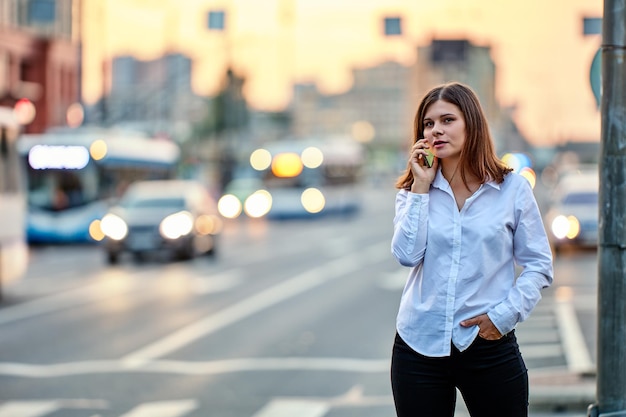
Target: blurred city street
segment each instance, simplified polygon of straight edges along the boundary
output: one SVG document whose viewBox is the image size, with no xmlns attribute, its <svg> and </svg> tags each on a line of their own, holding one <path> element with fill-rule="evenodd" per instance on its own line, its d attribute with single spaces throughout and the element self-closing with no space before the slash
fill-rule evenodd
<svg viewBox="0 0 626 417">
<path fill-rule="evenodd" d="M 388 370 L 397 306 L 407 270 L 397 265 L 390 254 L 394 192 L 392 179 L 368 184 L 362 189 L 363 211 L 351 217 L 330 216 L 312 220 L 270 221 L 242 217 L 225 225 L 217 258 L 201 257 L 178 263 L 156 257 L 137 263 L 130 259 L 108 266 L 99 245 L 40 246 L 32 248 L 28 273 L 23 280 L 5 289 L 0 309 L 0 417 L 142 417 L 146 416 L 297 417 L 394 416 Z M 595 350 L 595 299 L 597 279 L 595 251 L 559 254 L 555 262 L 556 279 L 529 320 L 518 327 L 517 335 L 531 374 L 531 416 L 583 416 L 594 395 L 593 369 Z M 457 416 L 467 416 L 460 396 Z"/>
<path fill-rule="evenodd" d="M 622 239 L 623 160 L 605 155 L 620 154 L 624 144 L 603 140 L 601 125 L 618 125 L 605 114 L 624 105 L 605 105 L 601 93 L 620 70 L 607 70 L 611 54 L 622 51 L 603 39 L 611 24 L 601 0 L 503 2 L 495 0 L 434 2 L 242 0 L 234 2 L 158 0 L 0 0 L 0 417 L 394 417 L 389 368 L 399 302 L 409 270 L 399 265 L 391 255 L 396 178 L 406 167 L 408 147 L 427 133 L 416 113 L 422 97 L 435 86 L 460 82 L 475 93 L 490 130 L 489 136 L 470 133 L 475 118 L 461 111 L 462 141 L 491 139 L 497 158 L 532 184 L 553 251 L 555 279 L 529 318 L 515 330 L 530 374 L 530 417 L 583 417 L 596 399 L 598 301 L 598 253 L 602 223 Z M 468 165 L 487 166 L 473 150 L 490 147 L 468 143 L 460 152 L 447 129 L 443 138 L 430 144 L 442 167 L 452 160 L 465 182 Z M 599 339 L 613 341 L 623 310 L 601 302 L 603 319 L 615 325 Z M 458 394 L 456 417 L 470 416 Z M 600 376 L 607 376 L 605 359 L 624 360 L 600 354 Z M 622 22 L 622 8 L 608 16 Z M 617 384 L 621 368 L 608 379 Z"/>
</svg>

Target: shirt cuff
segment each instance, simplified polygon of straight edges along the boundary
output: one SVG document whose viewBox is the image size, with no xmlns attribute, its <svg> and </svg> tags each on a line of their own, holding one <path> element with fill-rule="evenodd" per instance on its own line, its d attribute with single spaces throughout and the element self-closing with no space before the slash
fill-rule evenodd
<svg viewBox="0 0 626 417">
<path fill-rule="evenodd" d="M 517 313 L 510 310 L 503 302 L 487 313 L 490 319 L 494 325 L 502 335 L 505 335 L 515 328 L 517 324 Z"/>
</svg>

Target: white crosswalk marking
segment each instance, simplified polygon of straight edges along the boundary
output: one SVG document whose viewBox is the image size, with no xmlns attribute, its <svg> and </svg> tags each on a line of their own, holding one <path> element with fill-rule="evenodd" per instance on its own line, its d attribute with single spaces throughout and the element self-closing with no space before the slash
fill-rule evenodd
<svg viewBox="0 0 626 417">
<path fill-rule="evenodd" d="M 586 345 L 585 339 L 579 324 L 574 307 L 570 300 L 559 300 L 554 307 L 560 324 L 559 328 L 564 347 L 569 369 L 571 372 L 580 374 L 593 372 L 595 368 L 589 352 Z"/>
<path fill-rule="evenodd" d="M 521 352 L 525 360 L 529 361 L 528 365 L 532 368 L 534 360 L 562 358 L 564 354 L 563 348 L 558 331 L 559 324 L 555 315 L 552 307 L 546 304 L 537 306 L 529 318 L 529 319 L 518 326 L 516 333 Z"/>
<path fill-rule="evenodd" d="M 330 407 L 326 402 L 311 400 L 307 400 L 301 399 L 297 400 L 283 399 L 274 399 L 252 417 L 322 417 L 329 411 Z"/>
<path fill-rule="evenodd" d="M 39 401 L 11 401 L 0 405 L 0 417 L 43 417 L 64 409 L 101 409 L 108 408 L 107 403 L 101 400 L 61 400 Z M 193 399 L 182 399 L 184 400 L 170 401 L 148 402 L 139 405 L 119 417 L 181 417 L 198 408 L 198 402 Z"/>
<path fill-rule="evenodd" d="M 181 400 L 177 401 L 168 401 L 144 403 L 119 417 L 178 417 L 183 416 L 196 409 L 199 406 L 195 400 Z"/>
<path fill-rule="evenodd" d="M 55 401 L 30 401 L 26 402 L 18 401 L 14 401 L 0 405 L 0 417 L 40 417 L 44 415 L 58 410 L 60 405 Z"/>
<path fill-rule="evenodd" d="M 557 358 L 563 356 L 563 350 L 560 343 L 542 343 L 540 344 L 527 344 L 520 346 L 520 349 L 524 358 L 526 359 L 553 358 Z"/>
</svg>

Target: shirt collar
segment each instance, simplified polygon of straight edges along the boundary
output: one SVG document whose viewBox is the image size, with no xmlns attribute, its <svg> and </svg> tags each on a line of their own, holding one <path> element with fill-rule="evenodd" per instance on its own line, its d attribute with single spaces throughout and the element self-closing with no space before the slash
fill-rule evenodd
<svg viewBox="0 0 626 417">
<path fill-rule="evenodd" d="M 441 167 L 439 167 L 436 174 L 435 178 L 432 184 L 435 187 L 444 190 L 450 189 L 450 185 L 444 176 L 443 176 Z M 485 184 L 497 190 L 500 190 L 500 184 L 493 180 L 488 180 Z"/>
</svg>

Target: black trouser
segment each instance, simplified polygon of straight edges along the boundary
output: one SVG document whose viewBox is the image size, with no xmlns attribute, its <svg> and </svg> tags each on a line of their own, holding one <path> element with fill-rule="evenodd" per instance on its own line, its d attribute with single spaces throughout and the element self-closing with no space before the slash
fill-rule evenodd
<svg viewBox="0 0 626 417">
<path fill-rule="evenodd" d="M 391 372 L 392 387 L 397 417 L 453 417 L 456 403 L 456 388 L 460 390 L 471 417 L 528 417 L 528 382 L 527 369 L 521 356 L 514 331 L 498 340 L 490 341 L 478 337 L 466 351 L 460 352 L 453 345 L 451 356 L 445 357 L 426 357 L 414 351 L 396 334 L 392 357 Z"/>
</svg>

